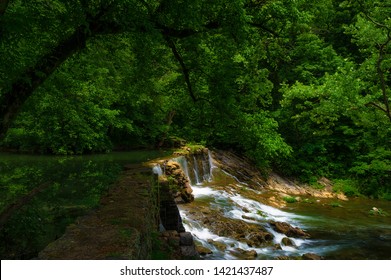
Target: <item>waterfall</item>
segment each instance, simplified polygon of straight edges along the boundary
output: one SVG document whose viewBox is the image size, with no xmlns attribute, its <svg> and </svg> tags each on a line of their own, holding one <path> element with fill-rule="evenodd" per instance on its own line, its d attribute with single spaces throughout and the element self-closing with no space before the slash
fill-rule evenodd
<svg viewBox="0 0 391 280">
<path fill-rule="evenodd" d="M 208 149 L 208 155 L 209 171 L 209 177 L 208 181 L 211 181 L 213 178 L 213 169 L 217 167 L 214 165 L 212 155 L 210 151 Z"/>
<path fill-rule="evenodd" d="M 380 221 L 376 222 L 362 211 L 362 201 L 354 201 L 347 203 L 342 207 L 330 208 L 330 199 L 322 199 L 324 203 L 312 202 L 313 198 L 306 198 L 300 203 L 293 204 L 281 209 L 272 206 L 274 201 L 280 199 L 273 190 L 259 188 L 261 181 L 251 180 L 242 182 L 251 176 L 252 167 L 229 153 L 222 154 L 218 152 L 206 152 L 180 158 L 179 162 L 184 170 L 190 170 L 189 178 L 192 185 L 194 199 L 191 203 L 178 205 L 185 229 L 190 232 L 206 254 L 203 259 L 299 259 L 310 253 L 332 259 L 350 257 L 384 259 L 389 258 L 390 246 L 391 227 Z M 312 237 L 300 235 L 300 231 L 310 233 Z M 340 218 L 348 215 L 349 220 Z M 373 205 L 368 205 L 367 209 L 372 209 Z M 287 232 L 283 229 L 287 227 L 291 227 Z"/>
<path fill-rule="evenodd" d="M 208 154 L 204 153 L 194 154 L 190 157 L 182 156 L 172 159 L 180 164 L 183 171 L 188 178 L 192 186 L 200 185 L 206 182 L 210 182 L 212 179 L 212 171 L 215 167 L 212 162 L 212 157 L 208 151 Z"/>
<path fill-rule="evenodd" d="M 153 174 L 156 174 L 157 176 L 161 176 L 163 175 L 163 171 L 160 165 L 161 164 L 157 164 L 152 168 Z"/>
<path fill-rule="evenodd" d="M 175 158 L 172 160 L 180 164 L 181 167 L 183 171 L 189 180 L 191 181 L 191 179 L 189 175 L 189 171 L 187 159 L 183 156 L 182 156 Z"/>
<path fill-rule="evenodd" d="M 197 185 L 201 183 L 199 173 L 198 164 L 197 160 L 195 156 L 193 156 L 194 164 L 193 170 L 194 172 L 196 183 Z"/>
<path fill-rule="evenodd" d="M 235 259 L 244 257 L 245 252 L 251 253 L 256 252 L 261 259 L 264 255 L 277 256 L 283 252 L 283 254 L 295 254 L 310 244 L 309 241 L 291 237 L 290 239 L 297 247 L 282 245 L 282 239 L 288 236 L 278 233 L 268 224 L 270 220 L 291 223 L 295 226 L 302 226 L 301 220 L 306 219 L 302 216 L 293 214 L 263 204 L 255 199 L 262 196 L 261 192 L 252 191 L 245 182 L 241 182 L 236 176 L 218 168 L 214 163 L 212 154 L 209 150 L 208 153 L 195 154 L 187 158 L 183 156 L 175 160 L 184 168 L 192 169 L 190 180 L 195 200 L 187 205 L 179 205 L 180 213 L 183 220 L 185 229 L 193 234 L 194 238 L 205 248 L 213 253 L 205 257 L 211 259 Z M 264 244 L 260 244 L 258 237 L 260 232 L 269 239 Z M 237 238 L 236 231 L 241 232 L 246 228 L 245 237 Z M 280 251 L 275 250 L 274 244 L 282 247 Z M 243 228 L 243 222 L 249 225 Z M 224 222 L 218 221 L 224 218 Z M 200 211 L 204 214 L 199 215 Z"/>
</svg>

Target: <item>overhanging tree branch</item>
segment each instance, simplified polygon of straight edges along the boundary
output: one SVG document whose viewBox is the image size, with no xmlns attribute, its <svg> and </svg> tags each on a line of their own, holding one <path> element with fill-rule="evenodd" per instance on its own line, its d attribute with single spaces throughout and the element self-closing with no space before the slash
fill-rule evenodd
<svg viewBox="0 0 391 280">
<path fill-rule="evenodd" d="M 19 79 L 13 82 L 9 89 L 1 93 L 0 98 L 0 139 L 4 138 L 5 134 L 18 113 L 22 105 L 43 82 L 68 58 L 73 54 L 84 48 L 88 39 L 97 35 L 108 34 L 115 34 L 137 30 L 146 31 L 145 26 L 124 26 L 111 20 L 110 16 L 108 21 L 105 17 L 114 5 L 115 1 L 110 1 L 100 8 L 98 13 L 94 15 L 86 14 L 86 23 L 76 28 L 72 34 L 58 43 L 52 50 L 43 56 L 30 68 L 26 69 L 24 73 L 19 76 Z M 217 22 L 212 22 L 205 24 L 201 30 L 189 29 L 177 29 L 163 25 L 156 19 L 151 19 L 151 23 L 161 32 L 172 50 L 175 57 L 180 63 L 189 91 L 193 100 L 197 101 L 190 83 L 189 73 L 182 59 L 171 38 L 185 38 L 206 31 L 221 28 Z M 9 1 L 0 0 L 3 5 Z"/>
<path fill-rule="evenodd" d="M 181 55 L 176 47 L 176 46 L 172 39 L 168 36 L 164 34 L 164 37 L 173 54 L 175 58 L 179 63 L 184 77 L 187 88 L 191 98 L 192 98 L 193 102 L 197 102 L 197 98 L 194 93 L 190 79 L 189 73 L 189 69 L 187 68 Z"/>
<path fill-rule="evenodd" d="M 380 105 L 373 102 L 370 102 L 364 105 L 368 106 L 372 106 L 386 113 L 387 113 L 387 110 L 380 106 Z"/>
<path fill-rule="evenodd" d="M 4 137 L 10 125 L 16 116 L 21 106 L 39 85 L 41 85 L 67 58 L 80 49 L 84 48 L 88 36 L 85 32 L 85 27 L 80 27 L 68 38 L 63 41 L 49 53 L 44 56 L 37 62 L 35 66 L 28 69 L 25 72 L 18 80 L 13 83 L 11 89 L 1 95 L 0 112 L 0 140 Z"/>
<path fill-rule="evenodd" d="M 9 90 L 1 94 L 0 99 L 0 139 L 4 138 L 5 135 L 12 122 L 15 118 L 24 102 L 29 98 L 36 88 L 42 84 L 64 61 L 76 52 L 84 48 L 88 38 L 98 34 L 107 32 L 106 24 L 102 23 L 100 20 L 110 7 L 106 6 L 103 10 L 94 17 L 87 15 L 87 19 L 90 29 L 88 30 L 85 25 L 79 26 L 71 35 L 60 42 L 49 52 L 38 60 L 34 66 L 27 69 L 11 86 Z M 116 28 L 115 26 L 111 26 L 112 30 Z"/>
<path fill-rule="evenodd" d="M 261 23 L 249 22 L 248 24 L 253 27 L 255 27 L 263 30 L 269 33 L 275 37 L 279 37 L 279 34 L 278 34 L 272 30 L 268 28 L 262 24 Z"/>
</svg>

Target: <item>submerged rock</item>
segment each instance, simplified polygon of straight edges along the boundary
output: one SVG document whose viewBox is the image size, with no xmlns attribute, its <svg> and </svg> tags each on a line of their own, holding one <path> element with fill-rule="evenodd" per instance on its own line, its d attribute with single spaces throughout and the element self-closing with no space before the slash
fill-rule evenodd
<svg viewBox="0 0 391 280">
<path fill-rule="evenodd" d="M 282 256 L 279 256 L 274 259 L 278 260 L 290 260 L 292 259 L 288 256 L 284 256 L 286 255 Z"/>
<path fill-rule="evenodd" d="M 197 245 L 196 248 L 197 252 L 202 256 L 208 255 L 213 253 L 210 249 L 200 245 Z"/>
<path fill-rule="evenodd" d="M 251 247 L 261 247 L 262 245 L 269 244 L 273 239 L 273 235 L 268 232 L 264 231 L 260 231 L 258 232 L 250 233 L 248 237 L 247 238 L 247 244 Z"/>
<path fill-rule="evenodd" d="M 210 239 L 209 241 L 208 239 L 208 243 L 214 246 L 219 250 L 221 251 L 225 251 L 227 247 L 227 245 L 221 242 L 215 241 Z"/>
<path fill-rule="evenodd" d="M 287 237 L 284 237 L 281 242 L 283 246 L 284 245 L 285 246 L 296 247 L 296 243 L 295 245 L 294 241 Z"/>
<path fill-rule="evenodd" d="M 249 246 L 256 247 L 263 247 L 269 245 L 273 239 L 273 235 L 265 230 L 262 226 L 257 224 L 247 223 L 241 220 L 230 220 L 218 213 L 214 213 L 214 220 L 210 219 L 210 227 L 212 231 L 218 235 L 232 238 L 248 244 Z"/>
<path fill-rule="evenodd" d="M 256 251 L 254 250 L 246 250 L 239 248 L 238 248 L 234 250 L 229 251 L 239 259 L 246 260 L 252 260 L 256 259 L 258 255 Z"/>
<path fill-rule="evenodd" d="M 309 238 L 310 238 L 310 235 L 301 229 L 297 227 L 294 227 L 285 222 L 278 222 L 272 221 L 268 223 L 277 231 L 277 232 L 282 233 L 289 237 Z"/>
</svg>

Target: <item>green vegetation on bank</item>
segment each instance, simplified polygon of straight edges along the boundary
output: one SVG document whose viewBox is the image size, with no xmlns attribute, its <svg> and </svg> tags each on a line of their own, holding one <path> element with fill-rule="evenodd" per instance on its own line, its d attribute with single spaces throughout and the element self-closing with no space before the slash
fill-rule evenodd
<svg viewBox="0 0 391 280">
<path fill-rule="evenodd" d="M 256 0 L 208 1 L 202 0 L 174 1 L 162 0 L 142 1 L 138 0 L 82 1 L 59 0 L 47 1 L 10 0 L 0 2 L 0 136 L 2 149 L 66 155 L 105 152 L 114 149 L 127 149 L 175 146 L 183 140 L 220 148 L 233 149 L 253 159 L 260 168 L 271 168 L 309 183 L 322 176 L 337 182 L 335 188 L 349 195 L 361 194 L 391 199 L 391 111 L 390 107 L 391 81 L 391 5 L 390 1 L 348 0 L 311 1 L 307 0 Z"/>
</svg>

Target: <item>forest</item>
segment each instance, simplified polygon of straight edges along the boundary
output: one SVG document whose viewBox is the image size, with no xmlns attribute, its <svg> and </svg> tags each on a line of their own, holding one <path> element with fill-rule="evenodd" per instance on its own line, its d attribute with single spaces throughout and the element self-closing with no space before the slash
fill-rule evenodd
<svg viewBox="0 0 391 280">
<path fill-rule="evenodd" d="M 102 153 L 115 150 L 152 149 L 174 146 L 184 141 L 237 152 L 248 157 L 261 169 L 274 170 L 285 176 L 315 185 L 319 177 L 331 178 L 340 190 L 351 196 L 361 194 L 376 198 L 391 199 L 391 0 L 327 0 L 321 1 L 299 0 L 89 0 L 0 0 L 0 139 L 2 151 L 42 154 L 71 155 Z"/>
</svg>

